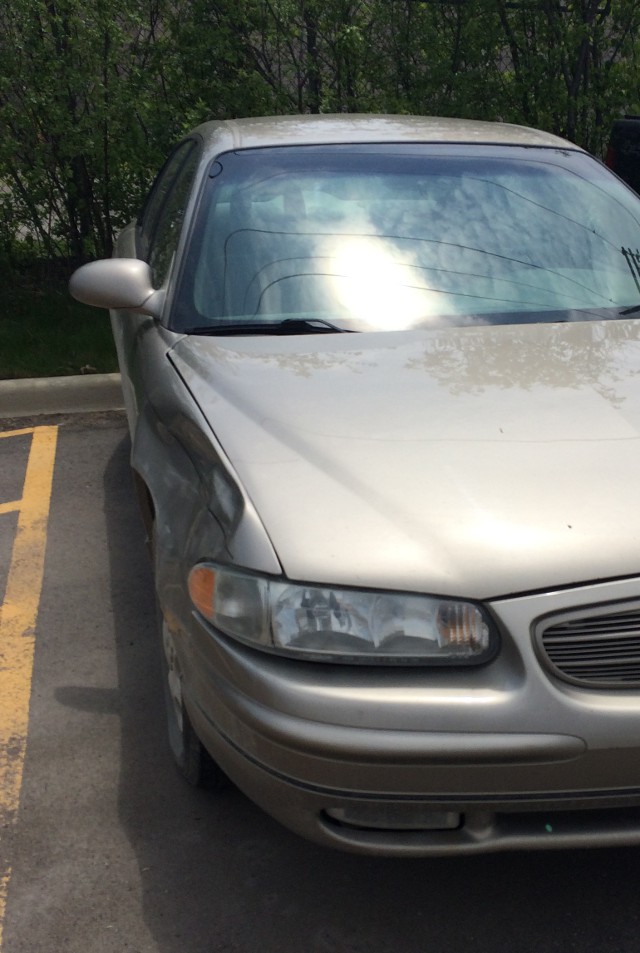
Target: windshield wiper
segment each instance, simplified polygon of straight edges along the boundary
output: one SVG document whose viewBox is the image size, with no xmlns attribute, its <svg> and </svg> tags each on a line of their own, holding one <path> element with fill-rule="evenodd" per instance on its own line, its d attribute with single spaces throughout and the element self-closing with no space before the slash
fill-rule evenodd
<svg viewBox="0 0 640 953">
<path fill-rule="evenodd" d="M 640 305 L 636 305 L 631 307 L 630 307 L 620 311 L 619 314 L 621 316 L 627 316 L 635 314 L 640 312 Z"/>
<path fill-rule="evenodd" d="M 350 333 L 350 329 L 342 328 L 322 318 L 289 318 L 276 322 L 245 322 L 211 325 L 187 329 L 184 333 L 217 336 L 252 335 L 293 335 L 323 333 Z"/>
</svg>

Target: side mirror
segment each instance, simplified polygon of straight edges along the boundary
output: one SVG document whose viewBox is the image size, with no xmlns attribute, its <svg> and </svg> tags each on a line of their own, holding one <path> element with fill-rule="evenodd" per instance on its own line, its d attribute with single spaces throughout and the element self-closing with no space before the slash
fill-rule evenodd
<svg viewBox="0 0 640 953">
<path fill-rule="evenodd" d="M 156 317 L 160 316 L 164 301 L 165 291 L 153 289 L 151 270 L 147 263 L 138 259 L 122 258 L 114 258 L 94 261 L 80 267 L 72 274 L 69 284 L 69 291 L 74 298 L 82 303 L 102 308 L 131 310 Z"/>
</svg>

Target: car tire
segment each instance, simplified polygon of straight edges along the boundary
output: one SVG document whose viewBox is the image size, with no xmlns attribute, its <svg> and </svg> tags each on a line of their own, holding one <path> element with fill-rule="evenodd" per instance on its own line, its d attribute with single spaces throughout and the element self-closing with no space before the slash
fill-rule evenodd
<svg viewBox="0 0 640 953">
<path fill-rule="evenodd" d="M 184 702 L 182 691 L 182 675 L 172 635 L 163 617 L 161 624 L 163 683 L 169 745 L 174 761 L 181 775 L 193 786 L 202 786 L 212 790 L 217 790 L 226 786 L 226 777 L 204 748 L 191 723 Z"/>
</svg>

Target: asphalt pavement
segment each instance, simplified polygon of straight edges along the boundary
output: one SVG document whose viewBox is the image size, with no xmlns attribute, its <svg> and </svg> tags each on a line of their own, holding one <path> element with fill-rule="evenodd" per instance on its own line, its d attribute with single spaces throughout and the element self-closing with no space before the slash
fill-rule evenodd
<svg viewBox="0 0 640 953">
<path fill-rule="evenodd" d="M 42 505 L 42 465 L 33 468 L 35 491 L 26 492 L 36 434 L 42 438 L 41 462 L 56 431 L 57 448 L 51 483 L 44 572 L 36 627 L 24 633 L 34 649 L 28 738 L 19 807 L 0 813 L 0 953 L 479 953 L 638 953 L 639 911 L 637 900 L 640 850 L 567 851 L 413 860 L 342 855 L 302 840 L 272 821 L 232 786 L 221 792 L 189 788 L 173 768 L 165 740 L 162 685 L 152 577 L 129 471 L 129 441 L 117 374 L 0 383 L 0 452 L 0 594 L 9 587 L 6 567 L 16 565 L 16 578 L 32 573 L 36 543 L 42 548 L 43 521 L 36 507 L 19 533 L 20 520 L 30 506 Z M 33 602 L 34 584 L 18 586 Z M 15 550 L 31 544 L 28 559 Z"/>
</svg>

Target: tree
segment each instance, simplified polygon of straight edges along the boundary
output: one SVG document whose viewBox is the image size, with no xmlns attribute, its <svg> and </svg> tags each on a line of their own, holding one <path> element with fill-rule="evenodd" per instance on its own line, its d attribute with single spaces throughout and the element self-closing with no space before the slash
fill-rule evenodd
<svg viewBox="0 0 640 953">
<path fill-rule="evenodd" d="M 590 151 L 601 155 L 614 117 L 626 108 L 637 108 L 637 38 L 640 25 L 640 4 L 635 0 L 573 0 L 543 0 L 538 4 L 510 4 L 503 0 L 497 0 L 496 5 L 509 55 L 503 71 L 503 87 L 505 111 L 511 117 L 547 129 L 578 143 Z"/>
<path fill-rule="evenodd" d="M 158 11 L 152 6 L 144 10 L 122 0 L 96 0 L 91 6 L 71 0 L 12 0 L 0 9 L 0 177 L 6 185 L 5 212 L 10 209 L 14 227 L 22 229 L 46 256 L 62 256 L 76 260 L 110 253 L 114 234 L 137 204 L 149 174 L 167 145 L 149 134 L 151 114 L 156 130 L 163 100 L 146 76 L 146 61 L 154 42 Z"/>
<path fill-rule="evenodd" d="M 115 232 L 133 215 L 170 144 L 190 127 L 205 119 L 279 113 L 382 111 L 498 119 L 547 128 L 601 154 L 613 118 L 625 110 L 640 108 L 637 78 L 640 0 L 427 0 L 82 0 L 10 0 L 0 9 L 0 233 L 32 242 L 40 254 L 78 260 L 110 254 Z"/>
</svg>

